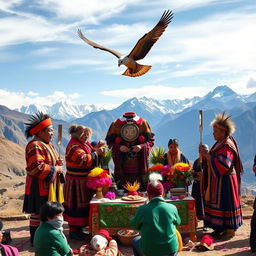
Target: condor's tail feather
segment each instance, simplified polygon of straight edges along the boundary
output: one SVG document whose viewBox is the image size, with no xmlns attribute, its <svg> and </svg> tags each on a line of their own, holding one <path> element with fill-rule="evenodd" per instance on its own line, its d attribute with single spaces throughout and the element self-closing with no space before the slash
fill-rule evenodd
<svg viewBox="0 0 256 256">
<path fill-rule="evenodd" d="M 128 68 L 126 70 L 122 75 L 133 77 L 137 77 L 143 75 L 148 72 L 151 68 L 153 66 L 148 65 L 144 65 L 138 64 L 136 65 L 136 69 L 134 72 L 132 69 Z"/>
</svg>

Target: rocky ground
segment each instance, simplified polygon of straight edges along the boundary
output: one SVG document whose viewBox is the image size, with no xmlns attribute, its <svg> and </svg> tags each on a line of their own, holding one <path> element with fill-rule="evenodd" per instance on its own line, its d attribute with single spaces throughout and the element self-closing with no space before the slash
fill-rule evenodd
<svg viewBox="0 0 256 256">
<path fill-rule="evenodd" d="M 250 222 L 250 217 L 252 214 L 252 210 L 253 196 L 242 195 L 243 214 L 245 218 L 243 226 L 238 230 L 235 237 L 228 241 L 214 240 L 214 251 L 199 252 L 194 248 L 185 247 L 183 251 L 178 254 L 184 256 L 203 255 L 201 256 L 213 255 L 217 255 L 222 256 L 226 255 L 239 256 L 243 256 L 256 255 L 250 252 L 249 244 Z M 12 245 L 20 249 L 20 256 L 30 256 L 34 255 L 34 251 L 29 242 L 28 220 L 15 220 L 13 214 L 7 215 L 7 209 L 3 217 L 0 211 L 0 216 L 4 223 L 4 229 L 11 229 L 11 235 L 13 240 Z M 197 241 L 199 242 L 202 236 L 212 231 L 212 230 L 207 231 L 203 231 L 202 226 L 202 222 L 199 222 L 197 230 Z M 81 245 L 89 242 L 89 234 L 86 241 L 78 242 L 79 241 L 68 240 L 72 248 L 78 249 Z M 123 254 L 127 256 L 133 256 L 131 247 L 126 247 L 119 244 L 119 247 Z M 66 222 L 64 228 L 65 228 L 64 232 L 68 237 L 68 230 Z M 184 237 L 185 243 L 189 238 Z M 23 216 L 24 218 L 27 216 Z"/>
<path fill-rule="evenodd" d="M 228 241 L 214 240 L 214 251 L 200 252 L 193 248 L 184 248 L 184 250 L 178 254 L 181 256 L 188 256 L 199 255 L 203 256 L 214 255 L 222 256 L 226 255 L 239 256 L 243 256 L 256 255 L 250 252 L 249 243 L 250 219 L 245 219 L 243 225 L 237 232 L 236 236 Z M 29 242 L 29 232 L 27 226 L 29 221 L 25 220 L 15 221 L 4 221 L 4 228 L 12 230 L 11 235 L 13 240 L 12 245 L 18 248 L 21 256 L 30 256 L 34 255 L 34 251 Z M 88 237 L 87 241 L 81 242 L 67 240 L 73 249 L 77 249 L 83 244 L 88 243 L 90 237 Z M 123 253 L 124 255 L 129 256 L 133 255 L 131 247 L 125 247 L 119 244 L 119 248 Z M 202 236 L 207 233 L 202 230 L 202 223 L 199 223 L 198 232 L 197 230 L 198 242 Z M 67 235 L 68 233 L 67 226 L 65 223 L 65 229 L 64 233 Z"/>
</svg>

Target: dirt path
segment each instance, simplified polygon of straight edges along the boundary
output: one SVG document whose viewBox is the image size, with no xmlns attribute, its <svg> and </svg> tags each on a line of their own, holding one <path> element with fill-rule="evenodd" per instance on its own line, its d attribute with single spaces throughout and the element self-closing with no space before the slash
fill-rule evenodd
<svg viewBox="0 0 256 256">
<path fill-rule="evenodd" d="M 256 255 L 255 253 L 250 253 L 249 243 L 250 219 L 245 219 L 243 225 L 237 232 L 236 236 L 232 239 L 228 241 L 215 241 L 214 246 L 214 251 L 199 252 L 194 249 L 183 251 L 178 254 L 181 256 L 190 256 L 197 255 L 206 256 L 211 255 L 222 256 L 226 255 L 239 256 L 243 256 Z M 21 221 L 4 221 L 4 229 L 11 229 L 12 233 L 11 234 L 13 240 L 12 245 L 18 248 L 21 256 L 30 256 L 34 255 L 34 250 L 30 246 L 29 239 L 28 222 L 26 219 Z M 119 247 L 123 254 L 127 256 L 133 255 L 131 247 L 124 247 L 120 245 Z M 70 241 L 69 242 L 72 248 L 76 249 L 86 242 Z M 200 221 L 197 233 L 198 242 L 202 236 L 207 233 L 202 230 Z M 64 234 L 68 235 L 67 225 L 65 223 L 64 230 Z M 89 242 L 89 236 L 87 240 Z"/>
</svg>

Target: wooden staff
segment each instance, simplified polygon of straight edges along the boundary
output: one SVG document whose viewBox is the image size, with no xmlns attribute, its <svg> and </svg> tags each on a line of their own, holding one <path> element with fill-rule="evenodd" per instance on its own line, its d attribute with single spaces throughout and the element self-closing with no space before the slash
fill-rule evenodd
<svg viewBox="0 0 256 256">
<path fill-rule="evenodd" d="M 59 156 L 58 157 L 61 162 L 61 152 L 62 136 L 62 124 L 59 124 L 58 127 L 58 136 L 57 140 L 58 148 L 58 152 Z M 59 175 L 60 181 L 61 183 L 65 183 L 65 178 L 63 173 L 62 173 L 60 174 Z"/>
<path fill-rule="evenodd" d="M 59 124 L 58 127 L 58 137 L 57 142 L 58 146 L 59 160 L 61 160 L 61 153 L 60 155 L 61 150 L 62 138 L 62 124 Z"/>
<path fill-rule="evenodd" d="M 200 140 L 200 145 L 202 145 L 202 140 L 203 124 L 203 111 L 201 110 L 199 110 L 199 124 Z M 200 154 L 199 153 L 199 158 L 200 166 L 202 166 L 202 158 Z"/>
</svg>

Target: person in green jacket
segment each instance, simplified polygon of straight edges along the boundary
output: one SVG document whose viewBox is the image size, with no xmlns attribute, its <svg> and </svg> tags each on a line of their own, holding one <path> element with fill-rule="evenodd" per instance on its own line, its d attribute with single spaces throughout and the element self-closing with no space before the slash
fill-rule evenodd
<svg viewBox="0 0 256 256">
<path fill-rule="evenodd" d="M 40 208 L 40 216 L 41 224 L 37 229 L 35 233 L 34 242 L 35 252 L 35 256 L 70 256 L 74 255 L 72 250 L 68 244 L 65 236 L 63 233 L 63 217 L 64 207 L 60 203 L 56 202 L 47 202 Z"/>
<path fill-rule="evenodd" d="M 131 221 L 132 228 L 139 230 L 141 235 L 133 239 L 133 248 L 134 256 L 162 256 L 167 255 L 174 256 L 178 255 L 178 242 L 176 234 L 176 226 L 180 224 L 181 221 L 177 210 L 175 206 L 166 202 L 163 198 L 163 194 L 164 190 L 163 186 L 160 180 L 162 180 L 162 176 L 157 173 L 152 173 L 149 177 L 149 182 L 147 188 L 147 192 L 149 200 L 149 203 L 141 206 L 136 210 L 135 215 Z"/>
</svg>

